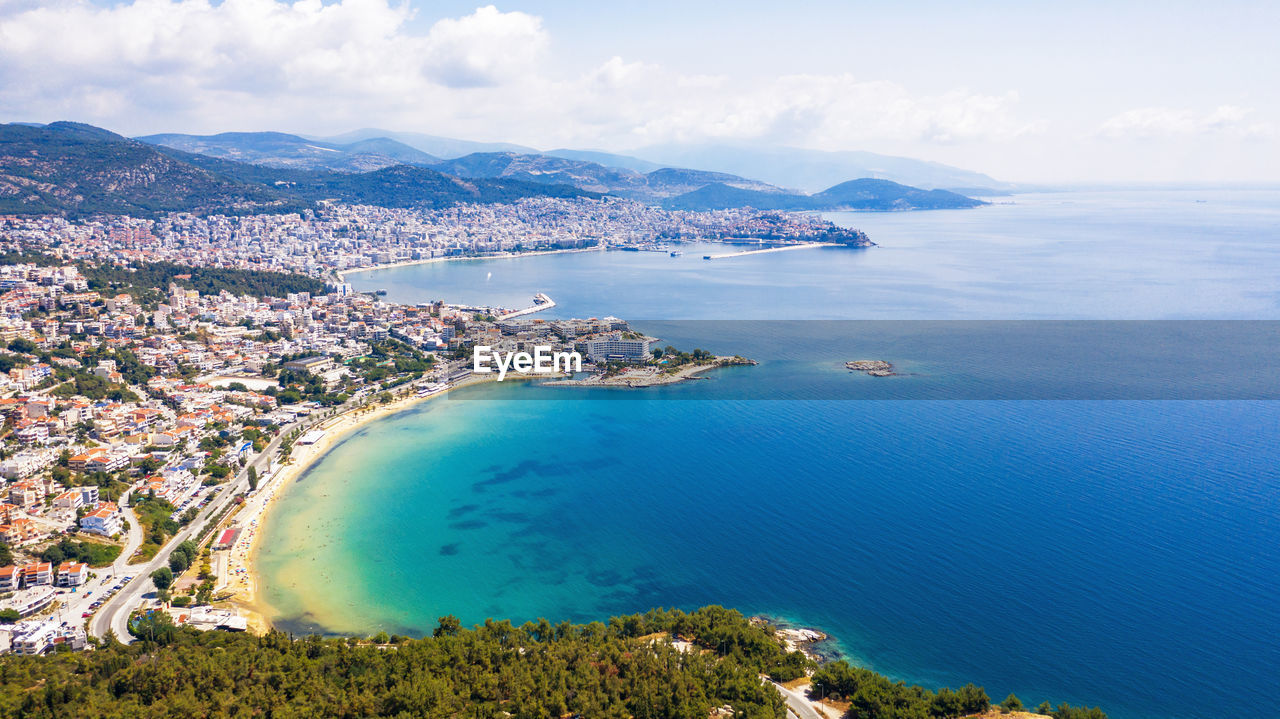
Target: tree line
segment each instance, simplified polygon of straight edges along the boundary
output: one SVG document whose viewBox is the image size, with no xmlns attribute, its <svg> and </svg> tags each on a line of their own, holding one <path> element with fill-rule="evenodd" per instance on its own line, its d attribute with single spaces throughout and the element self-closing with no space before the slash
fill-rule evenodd
<svg viewBox="0 0 1280 719">
<path fill-rule="evenodd" d="M 0 656 L 0 717 L 218 716 L 326 717 L 569 717 L 707 719 L 717 707 L 731 706 L 735 719 L 785 719 L 787 712 L 781 695 L 760 677 L 797 678 L 812 666 L 800 652 L 788 652 L 768 626 L 752 623 L 736 611 L 713 606 L 690 612 L 663 609 L 586 624 L 531 622 L 519 626 L 492 619 L 467 630 L 456 617 L 442 617 L 432 636 L 416 639 L 382 633 L 369 639 L 308 637 L 297 639 L 275 630 L 264 636 L 199 631 L 174 625 L 166 613 L 156 611 L 132 625 L 139 640 L 127 646 L 108 638 L 95 652 L 59 652 L 41 657 Z M 891 713 L 873 715 L 850 712 L 849 716 L 926 717 L 939 715 L 914 713 L 913 698 L 944 694 L 894 683 L 876 673 L 839 663 L 815 675 L 857 696 L 865 687 L 878 686 L 907 698 Z M 980 687 L 947 693 L 957 701 L 955 712 L 990 708 Z M 681 650 L 665 639 L 674 636 L 691 643 L 691 650 Z"/>
</svg>

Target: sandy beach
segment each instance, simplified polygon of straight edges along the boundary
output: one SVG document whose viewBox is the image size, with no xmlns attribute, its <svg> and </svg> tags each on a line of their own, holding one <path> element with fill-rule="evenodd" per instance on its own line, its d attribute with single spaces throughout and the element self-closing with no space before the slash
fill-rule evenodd
<svg viewBox="0 0 1280 719">
<path fill-rule="evenodd" d="M 264 602 L 259 591 L 259 580 L 254 567 L 261 529 L 275 500 L 283 493 L 284 489 L 352 431 L 366 424 L 401 412 L 421 402 L 439 398 L 458 388 L 497 380 L 495 376 L 474 377 L 427 397 L 411 393 L 386 404 L 374 404 L 358 408 L 327 419 L 315 428 L 324 431 L 324 437 L 312 445 L 294 444 L 288 460 L 260 484 L 256 492 L 224 522 L 223 527 L 239 526 L 243 530 L 231 549 L 214 553 L 214 572 L 218 577 L 215 595 L 233 594 L 225 602 L 235 607 L 248 621 L 249 630 L 259 634 L 265 633 L 270 627 L 271 607 Z"/>
<path fill-rule="evenodd" d="M 419 265 L 433 264 L 442 262 L 486 260 L 497 259 L 513 259 L 536 256 L 560 254 L 606 251 L 602 246 L 583 248 L 574 248 L 528 252 L 499 254 L 479 256 L 462 256 L 438 257 L 415 260 L 408 260 L 397 262 L 343 270 L 335 273 L 341 281 L 346 282 L 348 275 L 372 271 Z"/>
</svg>

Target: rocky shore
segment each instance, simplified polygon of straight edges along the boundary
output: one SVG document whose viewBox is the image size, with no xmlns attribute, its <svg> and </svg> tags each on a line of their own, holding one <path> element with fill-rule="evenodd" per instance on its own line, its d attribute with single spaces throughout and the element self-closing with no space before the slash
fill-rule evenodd
<svg viewBox="0 0 1280 719">
<path fill-rule="evenodd" d="M 857 360 L 845 362 L 845 367 L 850 370 L 862 372 L 870 376 L 879 377 L 885 377 L 897 375 L 892 364 L 883 360 Z"/>
</svg>

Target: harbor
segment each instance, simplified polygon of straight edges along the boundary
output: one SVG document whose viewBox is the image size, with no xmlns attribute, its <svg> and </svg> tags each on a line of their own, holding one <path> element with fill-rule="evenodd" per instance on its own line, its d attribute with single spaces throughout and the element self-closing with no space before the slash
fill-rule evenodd
<svg viewBox="0 0 1280 719">
<path fill-rule="evenodd" d="M 496 318 L 499 321 L 507 320 L 532 314 L 550 309 L 557 305 L 552 298 L 545 293 L 539 292 L 534 297 L 532 306 L 504 314 Z"/>
</svg>

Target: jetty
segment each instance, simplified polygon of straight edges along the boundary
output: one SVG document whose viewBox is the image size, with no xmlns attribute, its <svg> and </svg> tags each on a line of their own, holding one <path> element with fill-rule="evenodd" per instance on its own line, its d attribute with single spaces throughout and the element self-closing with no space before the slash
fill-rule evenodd
<svg viewBox="0 0 1280 719">
<path fill-rule="evenodd" d="M 809 242 L 752 250 L 748 250 L 740 252 L 724 253 L 704 255 L 703 260 L 709 260 L 731 258 L 757 254 L 769 253 L 821 247 L 837 247 L 844 246 L 837 243 L 815 242 Z"/>
<path fill-rule="evenodd" d="M 546 293 L 539 292 L 534 297 L 534 304 L 527 308 L 507 313 L 496 318 L 496 322 L 515 318 L 543 311 L 555 307 L 556 303 Z"/>
</svg>

